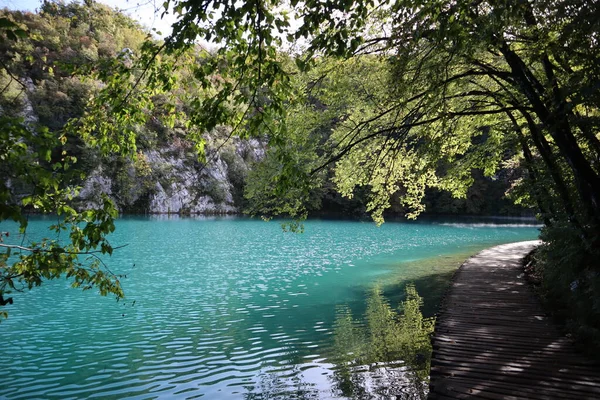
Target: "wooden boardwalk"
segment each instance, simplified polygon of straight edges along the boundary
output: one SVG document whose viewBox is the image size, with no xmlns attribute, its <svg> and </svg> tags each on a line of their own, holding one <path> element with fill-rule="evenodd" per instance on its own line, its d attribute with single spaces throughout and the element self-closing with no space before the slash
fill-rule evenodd
<svg viewBox="0 0 600 400">
<path fill-rule="evenodd" d="M 497 399 L 600 399 L 600 367 L 574 352 L 571 341 L 559 334 L 556 328 L 546 317 L 523 275 L 522 258 L 540 242 L 533 241 L 502 245 L 483 251 L 466 261 L 456 274 L 437 321 L 433 341 L 433 350 L 429 399 L 457 399 L 474 398 Z"/>
</svg>

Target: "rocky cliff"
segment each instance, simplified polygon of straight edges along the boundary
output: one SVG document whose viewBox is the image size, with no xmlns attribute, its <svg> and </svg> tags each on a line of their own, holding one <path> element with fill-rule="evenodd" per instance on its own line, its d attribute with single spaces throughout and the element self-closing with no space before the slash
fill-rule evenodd
<svg viewBox="0 0 600 400">
<path fill-rule="evenodd" d="M 133 161 L 119 159 L 101 163 L 93 169 L 83 184 L 79 196 L 79 201 L 81 208 L 95 205 L 103 192 L 109 195 L 123 212 L 144 213 L 179 213 L 186 214 L 209 213 L 238 213 L 243 204 L 243 192 L 246 175 L 251 165 L 264 157 L 265 145 L 256 139 L 245 140 L 233 139 L 218 151 L 210 144 L 210 135 L 207 135 L 207 158 L 206 163 L 199 162 L 195 153 L 177 141 L 166 146 L 138 153 L 137 160 Z"/>
</svg>

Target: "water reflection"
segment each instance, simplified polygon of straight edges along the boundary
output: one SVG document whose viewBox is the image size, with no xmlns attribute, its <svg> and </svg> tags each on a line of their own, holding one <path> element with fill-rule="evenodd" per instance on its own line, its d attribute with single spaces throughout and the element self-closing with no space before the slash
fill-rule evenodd
<svg viewBox="0 0 600 400">
<path fill-rule="evenodd" d="M 299 365 L 295 365 L 282 376 L 281 373 L 273 372 L 261 374 L 257 385 L 246 386 L 245 389 L 249 392 L 244 394 L 244 400 L 272 400 L 276 399 L 281 400 L 285 399 L 302 400 L 318 400 L 321 398 L 319 388 L 312 384 L 304 381 L 302 372 Z"/>
<path fill-rule="evenodd" d="M 382 399 L 424 399 L 427 395 L 431 350 L 430 337 L 434 327 L 434 318 L 424 318 L 421 311 L 423 301 L 412 283 L 404 288 L 405 296 L 398 309 L 392 308 L 377 285 L 367 294 L 365 314 L 354 318 L 348 306 L 339 307 L 333 330 L 332 342 L 328 356 L 310 363 L 302 362 L 294 350 L 285 351 L 290 362 L 280 368 L 275 367 L 265 368 L 250 382 L 242 387 L 244 400 L 333 399 L 373 400 Z"/>
<path fill-rule="evenodd" d="M 344 397 L 355 399 L 425 399 L 427 392 L 427 384 L 432 350 L 430 340 L 434 325 L 434 318 L 424 318 L 421 312 L 423 301 L 412 284 L 405 287 L 406 297 L 396 312 L 384 297 L 379 286 L 374 286 L 367 299 L 367 308 L 362 323 L 354 319 L 348 307 L 341 307 L 338 311 L 334 331 L 333 360 L 335 367 L 332 378 L 334 390 Z"/>
</svg>

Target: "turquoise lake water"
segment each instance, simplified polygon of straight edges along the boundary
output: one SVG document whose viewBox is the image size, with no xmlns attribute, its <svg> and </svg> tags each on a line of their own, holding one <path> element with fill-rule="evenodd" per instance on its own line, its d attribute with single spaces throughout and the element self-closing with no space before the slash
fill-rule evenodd
<svg viewBox="0 0 600 400">
<path fill-rule="evenodd" d="M 365 222 L 312 220 L 305 223 L 304 234 L 283 233 L 279 223 L 231 217 L 155 217 L 126 217 L 117 221 L 117 230 L 111 236 L 112 246 L 127 245 L 105 261 L 114 272 L 128 274 L 123 283 L 127 298 L 124 302 L 71 288 L 66 280 L 48 282 L 29 292 L 13 294 L 14 304 L 6 308 L 10 317 L 0 323 L 0 398 L 13 399 L 55 398 L 144 399 L 158 398 L 251 399 L 346 399 L 333 385 L 330 353 L 336 309 L 347 305 L 358 319 L 364 310 L 366 293 L 378 282 L 394 308 L 401 299 L 403 284 L 414 281 L 425 302 L 424 313 L 432 314 L 454 268 L 469 255 L 492 245 L 537 238 L 539 228 L 513 223 L 502 225 L 469 222 L 455 223 L 426 222 L 416 223 L 389 222 L 380 227 Z M 51 222 L 40 217 L 31 222 L 25 244 Z M 1 230 L 11 229 L 5 222 Z"/>
</svg>

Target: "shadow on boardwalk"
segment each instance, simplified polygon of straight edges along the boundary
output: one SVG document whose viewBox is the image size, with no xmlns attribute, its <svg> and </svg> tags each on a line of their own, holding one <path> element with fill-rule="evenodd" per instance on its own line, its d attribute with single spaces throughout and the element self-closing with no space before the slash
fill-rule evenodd
<svg viewBox="0 0 600 400">
<path fill-rule="evenodd" d="M 429 399 L 479 398 L 496 399 L 600 399 L 600 366 L 577 354 L 568 338 L 562 337 L 544 313 L 524 277 L 521 265 L 522 258 L 540 242 L 531 241 L 498 246 L 481 252 L 465 262 L 455 276 L 437 321 L 433 341 L 433 351 Z"/>
</svg>

